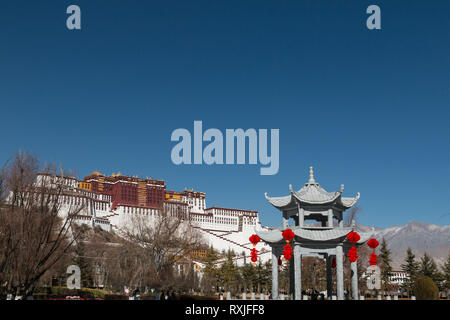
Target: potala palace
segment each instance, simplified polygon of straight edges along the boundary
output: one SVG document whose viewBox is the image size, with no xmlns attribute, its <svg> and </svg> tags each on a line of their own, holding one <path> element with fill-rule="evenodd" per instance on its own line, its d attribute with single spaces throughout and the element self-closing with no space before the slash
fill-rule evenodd
<svg viewBox="0 0 450 320">
<path fill-rule="evenodd" d="M 65 191 L 62 197 L 61 215 L 63 216 L 67 214 L 71 206 L 82 206 L 82 211 L 77 214 L 76 219 L 77 223 L 100 227 L 107 231 L 118 230 L 130 220 L 132 215 L 156 216 L 162 212 L 170 212 L 180 214 L 191 222 L 191 224 L 201 232 L 206 242 L 220 252 L 232 250 L 239 256 L 235 259 L 238 265 L 249 261 L 249 255 L 253 245 L 249 243 L 249 238 L 256 230 L 269 229 L 261 225 L 257 211 L 217 207 L 206 207 L 205 193 L 192 190 L 185 190 L 181 192 L 166 189 L 165 181 L 148 178 L 144 179 L 132 176 L 126 176 L 119 173 L 106 176 L 96 171 L 81 180 L 71 177 L 58 178 L 64 180 Z M 262 263 L 271 258 L 270 247 L 260 242 L 256 247 L 259 252 L 258 256 Z M 37 179 L 45 179 L 46 174 L 40 174 Z"/>
</svg>

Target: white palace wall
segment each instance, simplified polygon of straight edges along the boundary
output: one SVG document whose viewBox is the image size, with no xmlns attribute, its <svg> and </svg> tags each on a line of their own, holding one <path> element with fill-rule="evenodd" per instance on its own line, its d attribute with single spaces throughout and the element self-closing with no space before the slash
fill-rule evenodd
<svg viewBox="0 0 450 320">
<path fill-rule="evenodd" d="M 231 250 L 241 257 L 244 252 L 248 263 L 250 260 L 250 251 L 253 247 L 248 238 L 255 233 L 255 227 L 261 229 L 258 213 L 254 211 L 215 207 L 205 208 L 206 203 L 204 198 L 185 197 L 179 202 L 164 202 L 164 210 L 170 214 L 177 212 L 190 221 L 192 225 L 200 231 L 208 245 L 212 245 L 219 252 Z M 77 188 L 76 180 L 71 179 L 66 182 L 67 190 L 60 198 L 61 205 L 60 216 L 65 218 L 69 212 L 82 207 L 76 218 L 76 223 L 88 225 L 92 227 L 97 226 L 107 231 L 117 230 L 129 224 L 133 216 L 140 215 L 148 217 L 150 222 L 154 223 L 155 217 L 161 213 L 161 208 L 142 207 L 118 205 L 113 208 L 111 196 L 98 194 L 82 189 Z M 261 241 L 256 247 L 258 251 L 265 250 L 270 251 L 270 247 L 263 245 Z M 260 254 L 260 258 L 263 263 L 271 258 L 271 254 Z M 244 260 L 238 258 L 237 263 L 242 264 Z"/>
</svg>

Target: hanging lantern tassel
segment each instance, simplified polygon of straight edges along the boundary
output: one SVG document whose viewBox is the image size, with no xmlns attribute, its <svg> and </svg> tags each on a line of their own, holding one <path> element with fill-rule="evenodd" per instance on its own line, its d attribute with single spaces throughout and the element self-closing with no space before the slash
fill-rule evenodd
<svg viewBox="0 0 450 320">
<path fill-rule="evenodd" d="M 351 247 L 347 255 L 348 257 L 350 262 L 354 262 L 356 261 L 358 257 L 357 253 L 357 249 L 355 247 Z"/>
</svg>

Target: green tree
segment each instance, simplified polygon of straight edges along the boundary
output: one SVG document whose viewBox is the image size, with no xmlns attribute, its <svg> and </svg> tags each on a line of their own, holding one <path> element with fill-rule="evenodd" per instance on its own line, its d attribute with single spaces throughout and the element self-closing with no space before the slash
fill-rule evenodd
<svg viewBox="0 0 450 320">
<path fill-rule="evenodd" d="M 254 287 L 257 281 L 257 275 L 256 277 L 255 267 L 251 264 L 244 264 L 240 269 L 241 276 L 243 280 L 244 289 L 249 289 L 250 291 L 254 291 Z"/>
<path fill-rule="evenodd" d="M 419 271 L 419 264 L 416 260 L 416 258 L 411 248 L 407 248 L 407 255 L 404 261 L 405 263 L 401 265 L 402 271 L 406 272 L 408 274 L 409 278 L 405 280 L 404 287 L 405 290 L 410 294 L 413 290 L 414 283 L 416 278 Z"/>
<path fill-rule="evenodd" d="M 228 251 L 225 261 L 220 268 L 218 273 L 220 282 L 225 291 L 233 291 L 233 293 L 236 293 L 236 286 L 238 283 L 239 274 L 238 269 L 233 260 L 233 253 L 230 251 Z"/>
<path fill-rule="evenodd" d="M 202 285 L 203 289 L 207 294 L 211 294 L 214 287 L 217 291 L 218 279 L 218 271 L 217 264 L 219 257 L 218 253 L 214 249 L 211 245 L 206 254 L 205 260 L 204 274 L 202 281 Z"/>
<path fill-rule="evenodd" d="M 450 290 L 450 252 L 449 254 L 446 261 L 442 266 L 442 272 L 443 286 L 446 291 Z"/>
<path fill-rule="evenodd" d="M 271 263 L 270 265 L 268 261 L 263 265 L 260 261 L 255 267 L 255 273 L 256 289 L 255 287 L 256 292 L 268 291 L 269 284 L 271 281 Z"/>
<path fill-rule="evenodd" d="M 212 246 L 207 250 L 207 251 L 205 259 L 205 263 L 204 272 L 207 273 L 214 274 L 215 276 L 216 270 L 216 265 L 219 258 L 219 256 Z"/>
<path fill-rule="evenodd" d="M 420 261 L 419 273 L 424 276 L 427 277 L 431 278 L 436 285 L 440 286 L 442 276 L 439 271 L 436 263 L 433 258 L 432 258 L 425 252 L 423 256 Z"/>
<path fill-rule="evenodd" d="M 384 290 L 390 290 L 390 281 L 389 279 L 392 275 L 392 269 L 391 264 L 392 260 L 391 256 L 391 252 L 388 248 L 387 243 L 383 237 L 382 242 L 380 248 L 380 252 L 379 256 L 380 260 L 381 278 L 383 289 Z"/>
</svg>

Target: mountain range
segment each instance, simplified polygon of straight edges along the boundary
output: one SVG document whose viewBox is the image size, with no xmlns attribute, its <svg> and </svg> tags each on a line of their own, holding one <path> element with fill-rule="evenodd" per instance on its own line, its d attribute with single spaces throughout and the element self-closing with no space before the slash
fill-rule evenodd
<svg viewBox="0 0 450 320">
<path fill-rule="evenodd" d="M 380 228 L 375 228 L 375 233 L 374 237 L 381 243 L 382 239 L 384 238 L 391 252 L 392 262 L 392 266 L 394 270 L 401 270 L 400 266 L 404 261 L 408 247 L 411 248 L 418 261 L 425 252 L 434 259 L 436 263 L 440 266 L 444 263 L 450 253 L 450 226 L 441 226 L 427 223 L 417 222 L 410 222 L 403 226 L 394 226 L 382 229 Z M 369 232 L 373 228 L 361 225 L 356 227 L 363 232 Z"/>
</svg>

